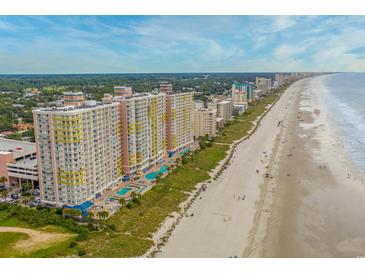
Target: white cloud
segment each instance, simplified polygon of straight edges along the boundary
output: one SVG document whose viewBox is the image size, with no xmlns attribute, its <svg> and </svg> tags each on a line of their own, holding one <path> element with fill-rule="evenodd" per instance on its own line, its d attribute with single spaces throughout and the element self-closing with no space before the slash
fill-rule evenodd
<svg viewBox="0 0 365 274">
<path fill-rule="evenodd" d="M 296 25 L 296 21 L 294 16 L 275 16 L 274 19 L 273 25 L 271 29 L 271 31 L 275 32 L 279 32 L 287 29 Z"/>
</svg>

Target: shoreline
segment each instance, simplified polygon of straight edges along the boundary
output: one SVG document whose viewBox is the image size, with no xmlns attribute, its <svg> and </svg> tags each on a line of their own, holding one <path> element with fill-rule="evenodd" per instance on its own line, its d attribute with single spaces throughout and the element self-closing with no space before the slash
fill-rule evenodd
<svg viewBox="0 0 365 274">
<path fill-rule="evenodd" d="M 167 218 L 162 224 L 158 231 L 154 233 L 152 238 L 155 244 L 141 257 L 154 257 L 161 251 L 161 247 L 166 243 L 174 230 L 181 220 L 185 215 L 190 207 L 199 196 L 201 193 L 201 186 L 208 183 L 208 184 L 213 183 L 216 181 L 224 170 L 226 165 L 229 165 L 238 145 L 253 135 L 260 125 L 260 123 L 280 99 L 283 94 L 287 88 L 271 103 L 267 105 L 264 112 L 258 117 L 253 121 L 251 121 L 252 127 L 246 135 L 230 144 L 226 143 L 218 143 L 216 144 L 226 145 L 230 147 L 226 152 L 226 157 L 219 161 L 216 167 L 208 173 L 209 175 L 209 179 L 205 181 L 201 182 L 196 185 L 196 189 L 190 195 L 188 199 L 180 204 L 179 207 L 184 210 L 181 212 L 173 212 L 171 215 L 172 218 Z"/>
<path fill-rule="evenodd" d="M 232 158 L 227 168 L 213 184 L 209 185 L 207 192 L 202 194 L 199 198 L 187 211 L 187 215 L 195 214 L 199 214 L 199 206 L 198 204 L 205 200 L 205 196 L 209 195 L 211 188 L 215 188 L 213 196 L 217 196 L 217 190 L 219 197 L 219 192 L 218 188 L 222 188 L 227 182 L 227 174 L 230 176 L 235 176 L 236 184 L 238 183 L 237 187 L 242 188 L 238 181 L 245 174 L 235 174 L 230 170 L 232 165 L 235 165 L 235 169 L 241 169 L 237 165 L 238 161 L 234 158 L 241 156 L 242 145 L 244 145 L 245 149 L 250 148 L 250 151 L 254 147 L 250 147 L 250 143 L 255 142 L 256 138 L 250 138 L 251 136 L 256 135 L 260 132 L 261 138 L 266 139 L 267 134 L 262 134 L 263 130 L 261 130 L 262 126 L 267 128 L 277 130 L 277 116 L 281 116 L 282 112 L 281 110 L 285 107 L 285 103 L 290 97 L 291 90 L 301 81 L 297 81 L 286 89 L 286 90 L 264 113 L 253 128 L 250 134 L 235 142 L 235 144 L 230 146 L 232 155 L 228 154 L 227 156 Z M 200 229 L 195 227 L 195 224 L 190 222 L 192 218 L 187 216 L 181 218 L 181 220 L 178 225 L 171 234 L 169 241 L 161 248 L 162 252 L 158 257 L 221 257 L 236 256 L 241 251 L 227 251 L 231 248 L 225 244 L 226 251 L 216 253 L 217 249 L 213 247 L 211 249 L 206 246 L 212 237 L 208 236 L 207 240 L 203 240 L 199 234 L 199 232 L 195 235 L 190 233 Z M 200 223 L 200 226 L 205 226 L 205 228 L 209 227 L 214 230 L 211 234 L 219 234 L 219 230 L 224 232 L 224 228 L 220 229 L 218 228 L 224 223 L 233 222 L 243 222 L 236 217 L 240 216 L 242 210 L 238 209 L 234 214 L 235 216 L 228 214 L 213 212 L 209 212 L 209 214 L 217 215 L 208 217 L 206 221 Z M 253 215 L 255 211 L 254 205 L 260 192 L 260 190 L 256 184 L 252 183 L 254 185 L 248 187 L 247 191 L 252 193 L 237 195 L 241 199 L 249 206 L 243 210 L 248 211 L 249 215 Z M 263 175 L 265 168 L 265 162 L 263 160 L 257 159 L 254 168 L 252 165 L 250 169 L 255 183 L 263 179 Z M 185 239 L 188 237 L 183 235 L 195 236 L 194 239 L 202 241 L 203 250 L 195 250 L 195 252 L 186 248 L 189 244 Z M 230 189 L 226 196 L 235 196 L 237 191 Z M 260 166 L 261 174 L 257 175 L 254 169 Z M 247 220 L 243 220 L 247 231 L 249 221 Z M 271 142 L 264 150 L 266 151 L 270 151 Z M 210 222 L 213 218 L 216 225 L 216 227 Z M 270 115 L 272 111 L 276 111 L 274 115 Z M 208 208 L 204 204 L 201 209 Z M 230 200 L 231 206 L 236 207 Z M 220 240 L 216 244 L 220 245 L 221 240 Z M 229 237 L 234 241 L 235 241 L 234 237 Z M 175 238 L 179 238 L 175 244 Z M 238 250 L 242 249 L 240 244 Z M 221 202 L 225 203 L 224 198 Z M 185 233 L 182 227 L 185 227 Z M 184 248 L 180 244 L 185 245 Z M 237 246 L 233 249 L 237 250 Z M 192 249 L 196 248 L 195 244 L 193 248 Z M 258 176 L 260 179 L 256 180 Z M 193 218 L 200 218 L 198 216 Z M 273 120 L 275 121 L 273 126 Z M 233 186 L 234 189 L 237 186 Z M 270 116 L 275 116 L 274 118 Z M 247 194 L 247 199 L 245 198 Z"/>
<path fill-rule="evenodd" d="M 246 255 L 252 257 L 356 257 L 365 255 L 365 242 L 362 231 L 365 224 L 365 218 L 363 214 L 365 207 L 362 202 L 365 197 L 365 188 L 354 175 L 348 178 L 348 174 L 359 174 L 348 153 L 339 143 L 339 137 L 333 129 L 326 107 L 324 95 L 319 92 L 314 94 L 313 90 L 320 85 L 320 78 L 316 77 L 309 81 L 310 88 L 304 87 L 296 96 L 291 115 L 286 123 L 276 159 L 277 163 L 273 171 L 274 179 L 270 183 L 273 190 L 265 201 L 265 207 L 269 209 L 270 214 L 261 220 L 256 230 L 254 243 L 246 251 Z"/>
</svg>

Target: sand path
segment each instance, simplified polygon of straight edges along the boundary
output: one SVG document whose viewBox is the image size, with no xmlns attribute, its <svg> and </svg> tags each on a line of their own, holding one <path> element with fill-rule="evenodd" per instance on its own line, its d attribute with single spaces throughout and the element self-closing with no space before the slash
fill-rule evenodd
<svg viewBox="0 0 365 274">
<path fill-rule="evenodd" d="M 42 247 L 46 246 L 59 241 L 67 240 L 72 234 L 59 233 L 53 232 L 45 232 L 26 228 L 12 227 L 0 227 L 0 232 L 12 232 L 23 233 L 27 234 L 30 238 L 23 240 L 21 240 L 15 243 L 14 248 L 20 251 L 30 251 Z"/>
</svg>

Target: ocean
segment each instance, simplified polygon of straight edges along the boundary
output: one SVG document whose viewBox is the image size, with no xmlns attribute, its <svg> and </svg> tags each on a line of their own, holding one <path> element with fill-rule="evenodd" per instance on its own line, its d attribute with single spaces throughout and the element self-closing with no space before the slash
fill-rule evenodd
<svg viewBox="0 0 365 274">
<path fill-rule="evenodd" d="M 365 73 L 340 73 L 336 74 L 330 75 L 323 79 L 322 83 L 326 89 L 326 104 L 331 115 L 345 147 L 349 152 L 354 164 L 364 172 L 365 172 Z"/>
</svg>

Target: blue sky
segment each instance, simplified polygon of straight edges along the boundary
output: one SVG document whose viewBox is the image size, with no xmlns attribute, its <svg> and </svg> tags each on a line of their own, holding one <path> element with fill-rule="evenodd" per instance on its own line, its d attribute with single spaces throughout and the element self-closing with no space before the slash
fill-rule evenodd
<svg viewBox="0 0 365 274">
<path fill-rule="evenodd" d="M 244 72 L 267 71 L 365 71 L 365 16 L 189 16 L 0 16 L 0 73 L 67 73 L 179 72 Z"/>
</svg>

